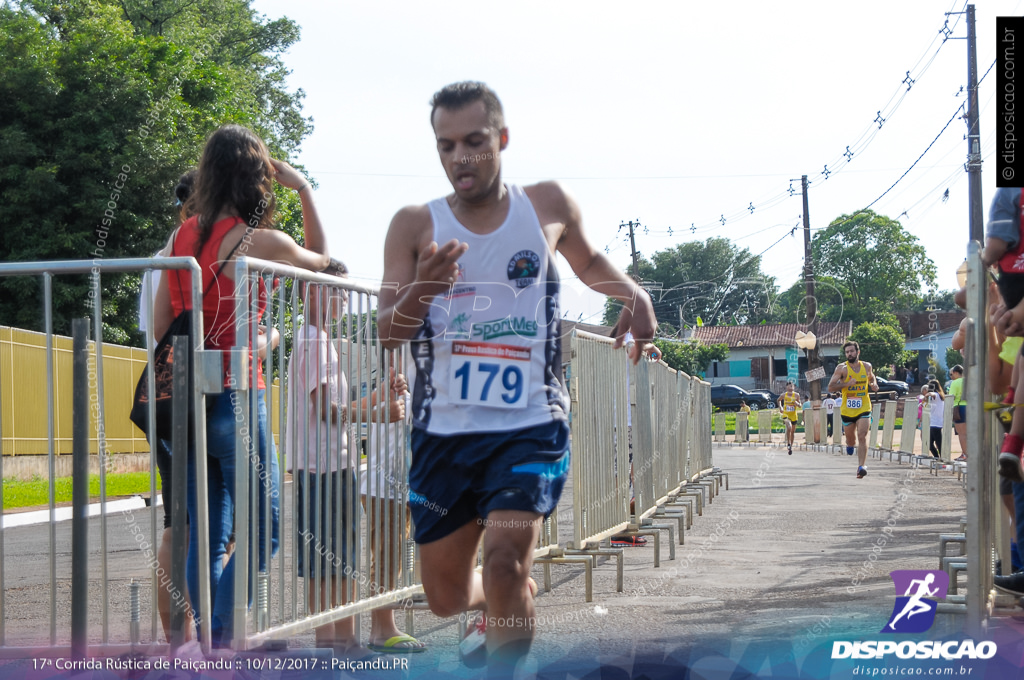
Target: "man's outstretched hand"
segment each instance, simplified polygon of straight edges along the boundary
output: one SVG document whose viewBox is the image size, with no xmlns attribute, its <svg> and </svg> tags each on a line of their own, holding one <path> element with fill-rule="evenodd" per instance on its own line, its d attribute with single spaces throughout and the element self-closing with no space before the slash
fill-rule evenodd
<svg viewBox="0 0 1024 680">
<path fill-rule="evenodd" d="M 641 356 L 648 354 L 654 347 L 652 343 L 657 327 L 657 322 L 650 298 L 645 291 L 640 291 L 633 301 L 633 310 L 628 304 L 624 304 L 617 322 L 612 332 L 615 341 L 613 347 L 617 349 L 623 346 L 627 332 L 631 333 L 634 339 L 634 343 L 629 349 L 629 358 L 634 365 L 638 363 Z"/>
</svg>

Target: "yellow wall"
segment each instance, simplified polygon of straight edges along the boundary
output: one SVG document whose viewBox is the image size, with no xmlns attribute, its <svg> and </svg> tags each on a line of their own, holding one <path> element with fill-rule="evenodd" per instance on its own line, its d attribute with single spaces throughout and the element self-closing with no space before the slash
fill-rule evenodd
<svg viewBox="0 0 1024 680">
<path fill-rule="evenodd" d="M 48 434 L 46 334 L 0 326 L 0 415 L 3 455 L 45 454 L 49 452 Z M 128 418 L 136 384 L 146 363 L 146 350 L 109 344 L 103 344 L 103 360 L 105 433 L 108 453 L 140 453 L 150 451 L 144 436 Z M 57 454 L 70 454 L 72 449 L 72 339 L 64 336 L 53 336 L 54 449 Z M 90 452 L 98 453 L 96 418 L 90 418 Z M 95 345 L 90 343 L 90 383 L 96 381 Z M 279 432 L 278 408 L 272 410 L 272 426 L 276 437 Z M 273 400 L 276 405 L 279 391 L 275 381 Z M 97 384 L 90 385 L 90 396 L 96 394 Z"/>
</svg>

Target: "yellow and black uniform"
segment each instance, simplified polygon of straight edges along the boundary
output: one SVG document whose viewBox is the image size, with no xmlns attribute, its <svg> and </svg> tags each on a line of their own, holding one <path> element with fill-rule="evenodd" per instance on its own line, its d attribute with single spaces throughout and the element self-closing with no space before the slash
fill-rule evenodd
<svg viewBox="0 0 1024 680">
<path fill-rule="evenodd" d="M 844 424 L 852 423 L 863 417 L 868 417 L 871 412 L 871 403 L 868 394 L 868 368 L 864 362 L 858 362 L 860 367 L 856 370 L 850 366 L 850 362 L 846 362 L 847 379 L 853 379 L 857 382 L 852 386 L 842 388 L 841 405 L 841 417 Z"/>
<path fill-rule="evenodd" d="M 795 423 L 797 420 L 797 412 L 800 405 L 800 399 L 799 394 L 786 392 L 781 396 L 782 412 L 783 417 L 786 418 Z"/>
</svg>

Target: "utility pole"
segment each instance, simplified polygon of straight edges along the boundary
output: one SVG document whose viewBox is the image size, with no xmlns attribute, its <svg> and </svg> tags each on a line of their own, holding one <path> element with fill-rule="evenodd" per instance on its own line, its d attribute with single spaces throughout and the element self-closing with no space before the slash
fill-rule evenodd
<svg viewBox="0 0 1024 680">
<path fill-rule="evenodd" d="M 633 279 L 639 284 L 641 280 L 638 267 L 638 257 L 635 245 L 634 227 L 637 227 L 641 226 L 638 218 L 635 222 L 631 220 L 631 221 L 624 223 L 620 223 L 620 232 L 623 227 L 628 227 L 632 254 L 633 270 Z"/>
<path fill-rule="evenodd" d="M 986 275 L 979 261 L 979 250 L 983 241 L 980 134 L 978 110 L 975 8 L 973 4 L 967 4 L 968 86 L 968 156 L 970 240 L 967 247 L 968 261 L 967 308 L 968 318 L 973 320 L 973 328 L 968 334 L 965 355 L 965 394 L 974 395 L 975 403 L 980 402 L 985 394 L 985 368 L 987 364 L 988 334 L 985 321 L 986 299 Z M 966 614 L 965 629 L 973 635 L 984 635 L 988 627 L 989 579 L 989 563 L 986 558 L 990 543 L 988 537 L 994 535 L 994 519 L 986 511 L 986 505 L 990 503 L 982 491 L 994 488 L 995 480 L 990 467 L 984 464 L 974 452 L 984 453 L 990 450 L 991 426 L 981 409 L 970 409 L 967 420 L 967 443 L 971 454 L 968 465 L 968 520 L 966 553 L 971 566 L 977 565 L 978 579 L 969 579 L 966 595 Z"/>
<path fill-rule="evenodd" d="M 802 175 L 801 179 L 802 189 L 804 237 L 805 254 L 804 273 L 806 292 L 807 315 L 809 322 L 808 331 L 818 337 L 817 324 L 816 303 L 810 231 L 808 196 L 808 184 L 807 175 Z M 808 372 L 820 367 L 818 343 L 816 342 L 815 346 L 807 350 Z M 821 388 L 820 379 L 809 380 L 810 397 L 812 402 L 820 402 L 821 396 Z"/>
<path fill-rule="evenodd" d="M 967 10 L 968 87 L 968 108 L 967 112 L 968 124 L 967 140 L 969 148 L 968 152 L 967 169 L 969 177 L 969 211 L 970 239 L 984 243 L 981 174 L 982 158 L 980 148 L 980 134 L 978 104 L 978 88 L 975 17 L 975 6 L 968 3 Z"/>
</svg>

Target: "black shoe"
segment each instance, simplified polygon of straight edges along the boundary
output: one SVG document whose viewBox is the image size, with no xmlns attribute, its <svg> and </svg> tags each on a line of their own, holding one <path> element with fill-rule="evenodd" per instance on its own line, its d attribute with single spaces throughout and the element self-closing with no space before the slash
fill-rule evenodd
<svg viewBox="0 0 1024 680">
<path fill-rule="evenodd" d="M 1007 576 L 994 576 L 994 585 L 999 590 L 1019 597 L 1024 596 L 1024 572 L 1017 572 Z"/>
<path fill-rule="evenodd" d="M 1001 452 L 998 459 L 999 469 L 999 474 L 1015 482 L 1024 482 L 1024 468 L 1022 465 L 1021 456 L 1010 452 Z"/>
<path fill-rule="evenodd" d="M 865 467 L 861 466 L 860 466 L 857 471 L 857 475 L 856 475 L 858 479 L 865 477 L 867 475 L 867 471 Z"/>
<path fill-rule="evenodd" d="M 788 449 L 788 455 L 792 455 L 793 451 L 792 450 L 792 446 L 789 446 Z"/>
</svg>

